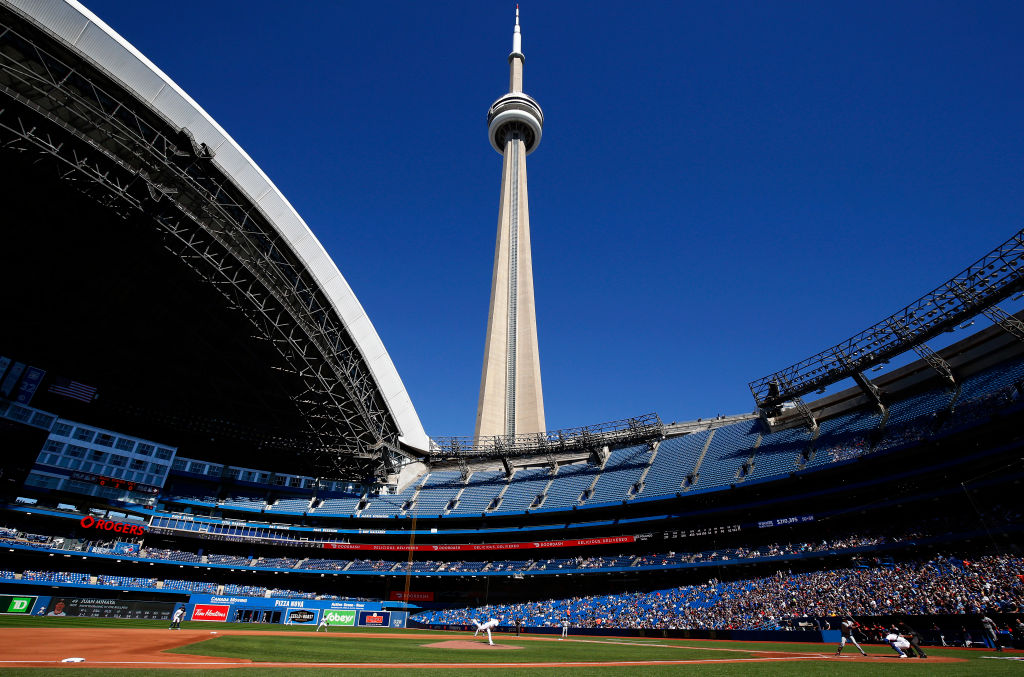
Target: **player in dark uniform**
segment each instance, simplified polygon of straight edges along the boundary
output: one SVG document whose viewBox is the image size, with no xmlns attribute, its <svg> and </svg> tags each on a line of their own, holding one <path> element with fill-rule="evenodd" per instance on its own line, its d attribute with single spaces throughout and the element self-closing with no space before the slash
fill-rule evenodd
<svg viewBox="0 0 1024 677">
<path fill-rule="evenodd" d="M 854 629 L 858 624 L 852 617 L 842 620 L 840 624 L 841 638 L 840 643 L 835 655 L 837 656 L 841 655 L 843 649 L 848 641 L 852 643 L 860 652 L 864 656 L 868 655 L 858 643 L 854 635 Z"/>
<path fill-rule="evenodd" d="M 927 658 L 927 655 L 920 646 L 920 635 L 906 623 L 900 623 L 898 626 L 899 633 L 908 641 L 911 647 L 911 654 L 912 658 L 915 651 L 918 658 Z"/>
</svg>

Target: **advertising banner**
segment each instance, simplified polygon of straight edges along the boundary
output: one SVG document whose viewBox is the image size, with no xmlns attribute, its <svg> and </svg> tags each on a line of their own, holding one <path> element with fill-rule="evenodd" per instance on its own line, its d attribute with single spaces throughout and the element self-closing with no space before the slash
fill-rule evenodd
<svg viewBox="0 0 1024 677">
<path fill-rule="evenodd" d="M 632 534 L 625 536 L 603 537 L 584 539 L 570 539 L 554 541 L 499 543 L 477 544 L 450 544 L 428 545 L 400 544 L 368 544 L 329 542 L 323 544 L 325 549 L 366 551 L 417 552 L 439 552 L 521 550 L 572 547 L 634 543 L 636 539 Z"/>
<path fill-rule="evenodd" d="M 36 596 L 22 596 L 0 595 L 0 614 L 19 614 L 30 615 L 37 598 Z"/>
<path fill-rule="evenodd" d="M 145 535 L 146 525 L 138 524 L 132 524 L 99 518 L 96 518 L 91 515 L 87 515 L 81 519 L 79 523 L 82 528 L 89 529 L 95 529 L 140 536 Z M 118 486 L 114 488 L 122 488 L 128 490 L 133 490 L 134 486 L 131 488 Z M 75 475 L 80 475 L 83 473 L 73 473 L 72 478 L 78 479 Z"/>
<path fill-rule="evenodd" d="M 198 621 L 205 621 L 226 622 L 228 617 L 230 606 L 226 605 L 196 604 L 193 609 L 191 620 Z"/>
<path fill-rule="evenodd" d="M 303 609 L 295 609 L 287 612 L 287 617 L 285 622 L 289 624 L 315 624 L 319 615 L 314 611 Z"/>
<path fill-rule="evenodd" d="M 384 611 L 359 611 L 358 626 L 375 627 L 389 627 L 390 623 L 390 612 Z"/>
<path fill-rule="evenodd" d="M 394 590 L 390 592 L 389 600 L 394 601 L 434 601 L 434 593 L 429 591 L 408 591 L 408 593 Z"/>
<path fill-rule="evenodd" d="M 45 616 L 69 616 L 81 617 L 146 619 L 169 620 L 175 606 L 173 602 L 140 601 L 134 600 L 93 598 L 66 597 L 53 596 L 46 608 Z"/>
<path fill-rule="evenodd" d="M 324 611 L 324 616 L 328 623 L 333 626 L 354 626 L 356 623 L 356 610 L 336 610 L 328 609 Z"/>
</svg>

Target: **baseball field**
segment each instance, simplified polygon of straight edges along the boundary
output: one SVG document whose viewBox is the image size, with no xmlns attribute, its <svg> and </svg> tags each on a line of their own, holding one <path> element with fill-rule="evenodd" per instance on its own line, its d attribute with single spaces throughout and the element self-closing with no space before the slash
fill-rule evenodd
<svg viewBox="0 0 1024 677">
<path fill-rule="evenodd" d="M 813 644 L 591 637 L 578 634 L 561 641 L 556 636 L 496 633 L 493 646 L 469 633 L 345 628 L 316 633 L 312 627 L 189 622 L 179 631 L 167 630 L 167 622 L 76 618 L 7 618 L 0 618 L 0 674 L 7 676 L 48 674 L 91 675 L 157 675 L 161 677 L 200 675 L 212 669 L 228 669 L 231 675 L 252 676 L 297 674 L 360 676 L 478 674 L 482 671 L 510 676 L 563 675 L 629 676 L 642 675 L 699 675 L 703 677 L 848 675 L 854 677 L 873 675 L 1024 675 L 1024 652 L 944 648 L 929 649 L 929 659 L 899 659 L 888 646 L 867 645 L 867 658 L 848 647 L 842 657 L 835 657 L 833 645 Z"/>
</svg>

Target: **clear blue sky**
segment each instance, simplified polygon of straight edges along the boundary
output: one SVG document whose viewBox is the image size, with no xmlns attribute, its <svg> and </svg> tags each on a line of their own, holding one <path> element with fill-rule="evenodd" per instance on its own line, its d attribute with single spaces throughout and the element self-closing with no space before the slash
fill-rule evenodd
<svg viewBox="0 0 1024 677">
<path fill-rule="evenodd" d="M 926 292 L 1014 233 L 1024 222 L 1024 2 L 759 2 L 521 3 L 526 89 L 546 111 L 544 141 L 528 161 L 535 284 L 546 411 L 549 428 L 587 424 L 655 411 L 668 421 L 750 411 L 754 404 L 745 384 L 846 338 Z M 486 142 L 485 112 L 505 90 L 515 3 L 177 1 L 171 4 L 94 0 L 86 4 L 195 98 L 265 170 L 324 243 L 373 320 L 430 434 L 472 434 L 477 401 L 498 205 L 500 158 Z"/>
</svg>

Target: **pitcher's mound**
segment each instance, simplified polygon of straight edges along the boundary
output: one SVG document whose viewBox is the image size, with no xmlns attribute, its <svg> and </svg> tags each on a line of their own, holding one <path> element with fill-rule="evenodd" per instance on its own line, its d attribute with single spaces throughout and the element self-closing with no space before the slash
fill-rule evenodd
<svg viewBox="0 0 1024 677">
<path fill-rule="evenodd" d="M 490 650 L 502 649 L 511 650 L 521 649 L 523 647 L 517 646 L 499 644 L 489 645 L 485 642 L 466 640 L 451 640 L 422 645 L 423 647 L 463 650 L 477 650 L 481 649 Z"/>
</svg>

